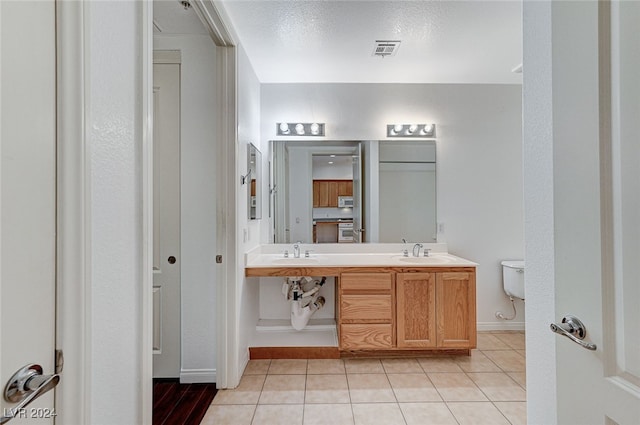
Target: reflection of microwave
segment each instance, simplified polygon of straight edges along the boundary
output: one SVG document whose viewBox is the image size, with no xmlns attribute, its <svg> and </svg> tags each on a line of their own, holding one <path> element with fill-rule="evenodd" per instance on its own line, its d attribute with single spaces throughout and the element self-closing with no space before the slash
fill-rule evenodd
<svg viewBox="0 0 640 425">
<path fill-rule="evenodd" d="M 340 208 L 344 208 L 353 207 L 353 197 L 351 196 L 339 196 L 338 199 L 338 207 Z"/>
</svg>

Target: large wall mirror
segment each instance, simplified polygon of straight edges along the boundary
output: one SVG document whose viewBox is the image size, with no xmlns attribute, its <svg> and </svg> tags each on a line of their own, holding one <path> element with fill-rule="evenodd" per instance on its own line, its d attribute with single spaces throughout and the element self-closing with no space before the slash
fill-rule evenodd
<svg viewBox="0 0 640 425">
<path fill-rule="evenodd" d="M 382 242 L 397 243 L 403 241 L 436 242 L 436 148 L 433 141 L 273 141 L 269 144 L 272 166 L 271 184 L 273 231 L 271 240 L 276 243 L 341 243 Z"/>
<path fill-rule="evenodd" d="M 261 219 L 261 188 L 262 182 L 260 181 L 261 171 L 261 166 L 262 158 L 261 153 L 253 144 L 249 144 L 247 151 L 247 174 L 245 178 L 247 184 L 249 184 L 248 193 L 248 218 L 252 220 Z"/>
</svg>

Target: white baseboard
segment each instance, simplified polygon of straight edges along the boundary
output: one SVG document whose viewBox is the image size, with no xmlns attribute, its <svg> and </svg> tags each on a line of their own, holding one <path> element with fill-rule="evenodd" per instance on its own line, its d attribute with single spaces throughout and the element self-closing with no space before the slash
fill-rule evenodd
<svg viewBox="0 0 640 425">
<path fill-rule="evenodd" d="M 180 375 L 180 383 L 186 384 L 197 383 L 216 383 L 216 379 L 217 375 L 216 369 L 182 369 Z"/>
<path fill-rule="evenodd" d="M 525 331 L 525 322 L 509 322 L 505 321 L 503 322 L 477 322 L 477 331 Z"/>
<path fill-rule="evenodd" d="M 242 352 L 244 353 L 242 355 L 241 353 L 240 363 L 239 361 L 240 371 L 240 376 L 244 375 L 244 371 L 246 368 L 250 359 L 249 356 L 249 350 L 248 348 Z"/>
</svg>

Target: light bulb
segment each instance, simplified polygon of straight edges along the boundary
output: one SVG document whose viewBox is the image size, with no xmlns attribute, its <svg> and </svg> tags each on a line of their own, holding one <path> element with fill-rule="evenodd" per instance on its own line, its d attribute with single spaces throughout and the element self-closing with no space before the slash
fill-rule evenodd
<svg viewBox="0 0 640 425">
<path fill-rule="evenodd" d="M 295 125 L 295 130 L 298 135 L 302 135 L 305 133 L 304 129 L 304 125 L 300 123 L 299 123 Z"/>
<path fill-rule="evenodd" d="M 393 133 L 396 134 L 400 133 L 402 131 L 403 127 L 403 125 L 399 124 L 395 124 L 393 128 Z"/>
<path fill-rule="evenodd" d="M 433 131 L 433 124 L 425 124 L 421 132 L 422 135 L 432 135 Z"/>
<path fill-rule="evenodd" d="M 417 129 L 417 125 L 413 124 L 415 125 L 410 125 L 407 131 L 408 134 L 413 134 Z"/>
<path fill-rule="evenodd" d="M 279 128 L 281 133 L 284 134 L 289 134 L 289 131 L 290 133 L 289 127 L 287 123 L 280 123 Z"/>
<path fill-rule="evenodd" d="M 313 135 L 317 135 L 319 134 L 319 130 L 320 126 L 316 123 L 312 123 L 310 127 L 311 132 Z"/>
</svg>

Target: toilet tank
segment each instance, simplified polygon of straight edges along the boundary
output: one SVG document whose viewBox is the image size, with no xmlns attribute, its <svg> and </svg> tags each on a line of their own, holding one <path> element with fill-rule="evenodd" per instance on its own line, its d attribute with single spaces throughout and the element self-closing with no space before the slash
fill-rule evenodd
<svg viewBox="0 0 640 425">
<path fill-rule="evenodd" d="M 502 261 L 503 277 L 503 285 L 505 293 L 510 296 L 524 300 L 524 274 L 525 262 L 522 260 L 511 260 L 507 261 Z"/>
</svg>

